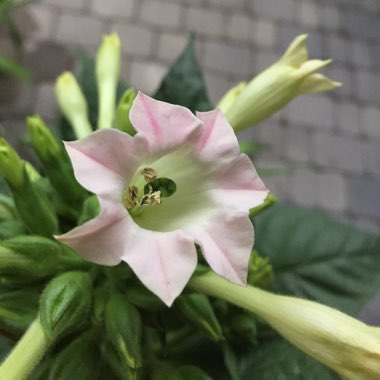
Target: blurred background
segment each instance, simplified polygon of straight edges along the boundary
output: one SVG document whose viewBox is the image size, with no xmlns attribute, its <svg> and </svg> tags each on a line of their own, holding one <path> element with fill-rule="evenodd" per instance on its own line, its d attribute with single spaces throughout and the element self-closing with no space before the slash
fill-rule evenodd
<svg viewBox="0 0 380 380">
<path fill-rule="evenodd" d="M 333 92 L 299 98 L 273 117 L 244 133 L 244 138 L 252 138 L 266 144 L 267 149 L 253 157 L 257 166 L 275 168 L 279 174 L 264 179 L 270 189 L 282 200 L 324 211 L 337 218 L 360 226 L 371 231 L 380 232 L 380 12 L 380 0 L 106 0 L 39 0 L 13 9 L 9 14 L 21 36 L 19 47 L 2 21 L 0 28 L 0 54 L 15 59 L 30 71 L 32 78 L 32 84 L 4 75 L 0 75 L 0 133 L 20 148 L 25 130 L 25 116 L 37 112 L 53 126 L 58 114 L 53 92 L 54 79 L 65 69 L 76 69 L 78 47 L 94 55 L 103 34 L 115 30 L 122 39 L 123 57 L 122 77 L 127 83 L 152 95 L 167 70 L 185 46 L 190 31 L 196 33 L 196 52 L 204 73 L 211 100 L 216 103 L 227 90 L 241 80 L 246 80 L 277 60 L 296 35 L 308 32 L 310 56 L 316 58 L 334 58 L 334 63 L 324 71 L 333 79 L 343 82 L 345 86 Z"/>
</svg>

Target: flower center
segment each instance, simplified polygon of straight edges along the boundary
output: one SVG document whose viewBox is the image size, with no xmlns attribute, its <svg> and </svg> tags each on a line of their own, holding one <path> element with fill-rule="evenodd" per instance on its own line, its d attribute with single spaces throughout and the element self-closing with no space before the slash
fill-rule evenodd
<svg viewBox="0 0 380 380">
<path fill-rule="evenodd" d="M 176 192 L 177 188 L 176 184 L 172 179 L 163 177 L 157 179 L 157 173 L 155 169 L 147 167 L 141 171 L 136 179 L 136 185 L 138 182 L 141 186 L 131 185 L 126 188 L 123 195 L 122 203 L 132 216 L 140 215 L 146 208 L 155 205 L 160 205 L 162 202 L 162 198 L 168 198 Z M 146 182 L 142 186 L 141 182 Z M 142 176 L 143 181 L 140 180 Z"/>
</svg>

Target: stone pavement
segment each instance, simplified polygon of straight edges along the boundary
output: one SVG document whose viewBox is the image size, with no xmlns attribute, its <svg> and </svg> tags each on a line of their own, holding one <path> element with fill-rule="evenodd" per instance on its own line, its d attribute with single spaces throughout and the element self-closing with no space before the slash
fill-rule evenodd
<svg viewBox="0 0 380 380">
<path fill-rule="evenodd" d="M 14 16 L 24 35 L 24 49 L 20 57 L 34 74 L 34 87 L 10 81 L 4 85 L 9 89 L 0 93 L 0 116 L 3 127 L 2 134 L 14 136 L 24 130 L 24 115 L 37 112 L 50 122 L 54 121 L 57 111 L 53 95 L 53 81 L 62 70 L 75 68 L 75 49 L 80 47 L 94 53 L 103 33 L 116 30 L 123 42 L 123 78 L 137 88 L 149 93 L 155 90 L 167 69 L 184 47 L 189 31 L 197 32 L 197 56 L 203 68 L 211 99 L 215 102 L 234 84 L 255 74 L 277 59 L 295 35 L 309 33 L 310 56 L 317 58 L 333 58 L 334 62 L 326 71 L 333 79 L 342 81 L 345 85 L 339 90 L 329 93 L 299 98 L 278 114 L 245 133 L 244 137 L 252 137 L 267 144 L 268 149 L 255 157 L 257 165 L 283 168 L 282 174 L 266 178 L 266 183 L 280 199 L 326 211 L 340 219 L 355 223 L 370 230 L 380 232 L 380 44 L 380 0 L 110 0 L 42 0 L 16 10 Z M 0 52 L 16 54 L 2 32 L 0 34 Z"/>
</svg>

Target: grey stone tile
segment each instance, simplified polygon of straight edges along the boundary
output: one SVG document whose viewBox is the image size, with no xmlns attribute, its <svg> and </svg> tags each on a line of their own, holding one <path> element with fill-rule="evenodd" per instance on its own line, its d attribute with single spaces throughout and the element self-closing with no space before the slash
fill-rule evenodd
<svg viewBox="0 0 380 380">
<path fill-rule="evenodd" d="M 54 93 L 54 82 L 46 82 L 41 84 L 36 87 L 35 98 L 35 110 L 34 108 L 35 113 L 39 115 L 48 123 L 55 120 L 58 115 L 58 108 Z"/>
<path fill-rule="evenodd" d="M 380 137 L 378 138 L 373 138 L 365 144 L 364 149 L 364 156 L 365 172 L 366 172 L 376 177 L 380 183 Z"/>
<path fill-rule="evenodd" d="M 242 47 L 232 44 L 228 44 L 221 42 L 206 40 L 204 47 L 204 62 L 207 67 L 221 71 L 230 74 L 235 74 L 244 76 L 248 76 L 252 73 L 253 65 L 251 53 L 250 49 L 246 47 Z"/>
<path fill-rule="evenodd" d="M 259 17 L 263 16 L 267 16 L 272 17 L 276 19 L 287 20 L 292 20 L 295 18 L 296 6 L 295 2 L 292 0 L 250 0 L 248 3 L 252 11 Z"/>
<path fill-rule="evenodd" d="M 332 79 L 341 83 L 342 83 L 342 87 L 334 89 L 333 93 L 341 97 L 350 97 L 356 94 L 356 89 L 353 82 L 354 72 L 346 67 L 345 65 L 336 62 L 332 62 L 325 70 L 326 75 Z"/>
<path fill-rule="evenodd" d="M 201 34 L 213 36 L 223 36 L 224 32 L 225 23 L 223 14 L 215 10 L 215 9 L 211 11 L 200 8 L 188 8 L 186 11 L 186 26 L 187 30 L 195 32 L 198 34 Z"/>
<path fill-rule="evenodd" d="M 54 81 L 58 75 L 62 73 L 65 70 L 71 70 L 74 65 L 74 58 L 70 52 L 61 45 L 50 41 L 42 41 L 31 48 L 25 50 L 22 60 L 23 65 L 30 71 L 34 81 L 38 82 L 43 81 Z"/>
<path fill-rule="evenodd" d="M 355 102 L 349 101 L 341 100 L 343 101 L 338 102 L 336 111 L 337 119 L 337 124 L 338 128 L 342 133 L 346 133 L 356 135 L 360 132 L 360 126 L 361 122 L 360 115 L 360 109 Z"/>
<path fill-rule="evenodd" d="M 285 146 L 285 153 L 286 157 L 292 161 L 303 163 L 307 163 L 310 159 L 310 151 L 311 137 L 309 133 L 303 128 L 292 128 L 288 127 L 284 127 L 285 133 L 285 138 L 284 142 Z"/>
<path fill-rule="evenodd" d="M 253 22 L 253 30 L 251 36 L 251 41 L 255 43 L 255 45 L 267 47 L 274 47 L 276 40 L 276 30 L 275 23 L 268 19 L 260 18 Z"/>
<path fill-rule="evenodd" d="M 56 6 L 62 8 L 73 9 L 78 10 L 82 9 L 86 6 L 87 2 L 87 0 L 67 0 L 63 1 L 59 0 L 43 0 L 43 4 L 44 3 Z"/>
<path fill-rule="evenodd" d="M 336 163 L 336 156 L 335 152 L 338 141 L 338 137 L 321 131 L 319 131 L 312 136 L 311 151 L 313 162 L 321 166 L 330 168 L 335 167 Z"/>
<path fill-rule="evenodd" d="M 341 25 L 341 13 L 339 9 L 332 3 L 333 4 L 328 4 L 320 5 L 320 25 L 329 30 L 335 31 L 340 29 Z"/>
<path fill-rule="evenodd" d="M 332 212 L 342 212 L 346 210 L 348 206 L 347 201 L 347 196 L 345 182 L 343 176 L 339 174 L 329 173 L 317 173 L 316 176 L 316 189 L 314 190 L 316 194 L 316 204 L 320 207 L 327 211 Z"/>
<path fill-rule="evenodd" d="M 158 0 L 146 0 L 142 2 L 141 12 L 140 16 L 142 20 L 153 25 L 160 26 L 163 28 L 174 28 L 180 26 L 180 21 L 181 5 L 174 3 L 169 3 Z"/>
<path fill-rule="evenodd" d="M 228 37 L 240 41 L 249 42 L 253 37 L 253 25 L 256 21 L 253 20 L 253 18 L 246 14 L 242 13 L 232 13 L 230 17 L 228 18 L 226 26 L 227 32 Z"/>
<path fill-rule="evenodd" d="M 317 207 L 317 196 L 316 192 L 317 184 L 317 173 L 311 170 L 307 169 L 300 169 L 294 171 L 289 177 L 288 184 L 289 182 L 289 200 L 294 202 L 300 205 L 308 207 Z"/>
<path fill-rule="evenodd" d="M 135 0 L 106 0 L 108 1 L 100 0 L 92 0 L 91 8 L 95 16 L 106 17 L 129 18 L 132 16 L 136 2 Z"/>
<path fill-rule="evenodd" d="M 13 12 L 12 17 L 15 23 L 22 35 L 24 35 L 24 38 L 40 40 L 50 38 L 53 30 L 55 21 L 58 13 L 52 9 L 37 3 L 32 3 L 21 8 L 17 9 Z"/>
<path fill-rule="evenodd" d="M 364 42 L 366 41 L 356 41 L 352 43 L 352 50 L 350 53 L 350 57 L 352 57 L 353 63 L 358 66 L 369 67 L 370 67 L 372 63 L 371 60 L 370 50 L 369 46 Z"/>
<path fill-rule="evenodd" d="M 332 100 L 323 95 L 317 94 L 319 95 L 311 95 L 300 97 L 292 101 L 288 107 L 288 115 L 290 124 L 302 126 L 302 125 L 315 127 L 321 129 L 328 130 L 332 130 L 334 117 L 334 108 L 335 106 Z"/>
<path fill-rule="evenodd" d="M 204 74 L 204 80 L 205 78 L 206 85 L 210 99 L 213 104 L 217 104 L 222 96 L 231 88 L 231 84 L 229 80 L 226 79 L 224 75 L 218 74 L 213 73 L 206 70 Z"/>
<path fill-rule="evenodd" d="M 130 84 L 137 89 L 142 91 L 148 94 L 153 94 L 157 89 L 161 81 L 166 73 L 168 69 L 167 67 L 157 63 L 153 62 L 136 61 L 131 64 L 131 72 L 129 80 Z"/>
<path fill-rule="evenodd" d="M 380 137 L 380 106 L 367 105 L 362 108 L 360 113 L 361 123 L 362 132 L 370 138 L 375 137 Z M 380 150 L 380 145 L 379 148 Z"/>
<path fill-rule="evenodd" d="M 350 47 L 349 41 L 346 39 L 335 35 L 333 36 L 329 36 L 327 39 L 327 52 L 328 56 L 332 58 L 335 61 L 342 62 L 340 63 L 345 63 L 350 61 L 350 55 L 352 54 L 352 50 Z"/>
<path fill-rule="evenodd" d="M 356 175 L 358 176 L 349 177 L 347 180 L 348 198 L 350 206 L 350 211 L 355 214 L 366 217 L 379 219 L 380 211 L 380 181 L 369 177 Z"/>
<path fill-rule="evenodd" d="M 360 12 L 357 11 L 355 7 L 348 10 L 344 15 L 343 22 L 343 26 L 346 31 L 353 36 L 357 38 L 380 40 L 380 23 L 378 22 L 378 18 L 375 14 Z"/>
<path fill-rule="evenodd" d="M 380 102 L 380 75 L 373 73 L 369 71 L 359 69 L 356 73 L 355 78 L 357 87 L 356 96 L 365 101 L 376 102 Z"/>
<path fill-rule="evenodd" d="M 344 135 L 338 137 L 336 146 L 334 150 L 336 165 L 337 168 L 351 172 L 361 173 L 364 169 L 363 155 L 364 145 L 361 141 L 350 136 L 342 136 Z"/>
<path fill-rule="evenodd" d="M 212 7 L 222 7 L 226 9 L 234 11 L 239 10 L 244 8 L 245 6 L 246 1 L 244 0 L 232 0 L 234 1 L 228 0 L 207 0 L 209 5 Z M 190 0 L 189 3 L 193 4 L 193 0 Z"/>
<path fill-rule="evenodd" d="M 63 42 L 70 44 L 91 45 L 98 45 L 104 32 L 105 25 L 99 20 L 88 16 L 71 14 L 72 13 L 63 13 L 58 20 L 56 35 L 56 41 Z"/>
<path fill-rule="evenodd" d="M 159 36 L 158 52 L 158 56 L 163 60 L 173 62 L 177 59 L 185 47 L 187 42 L 187 36 L 179 34 L 164 33 Z"/>
<path fill-rule="evenodd" d="M 148 28 L 137 25 L 120 23 L 115 23 L 112 27 L 119 35 L 122 42 L 122 51 L 128 54 L 140 56 L 147 56 L 151 53 L 153 46 L 153 32 Z"/>
<path fill-rule="evenodd" d="M 269 50 L 261 50 L 256 53 L 256 54 L 254 58 L 255 60 L 255 74 L 258 74 L 279 60 L 280 56 L 279 54 Z"/>
<path fill-rule="evenodd" d="M 297 20 L 299 24 L 312 27 L 317 27 L 320 23 L 320 11 L 316 3 L 312 1 L 308 1 L 302 0 L 297 6 L 296 8 L 297 12 Z"/>
</svg>

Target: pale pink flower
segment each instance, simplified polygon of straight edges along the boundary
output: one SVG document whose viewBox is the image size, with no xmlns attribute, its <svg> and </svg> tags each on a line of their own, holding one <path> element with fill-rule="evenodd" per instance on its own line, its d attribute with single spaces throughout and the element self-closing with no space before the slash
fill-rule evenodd
<svg viewBox="0 0 380 380">
<path fill-rule="evenodd" d="M 239 146 L 233 130 L 219 110 L 200 113 L 195 116 L 186 108 L 155 100 L 139 92 L 130 113 L 131 122 L 138 133 L 134 137 L 114 129 L 100 130 L 78 141 L 64 143 L 72 162 L 76 178 L 85 188 L 97 195 L 101 206 L 101 212 L 97 217 L 57 238 L 74 249 L 85 259 L 103 265 L 116 265 L 122 261 L 126 262 L 145 285 L 169 306 L 181 292 L 191 276 L 197 264 L 196 242 L 201 247 L 204 258 L 216 273 L 235 283 L 246 284 L 248 262 L 253 243 L 253 228 L 248 216 L 249 209 L 261 204 L 268 192 L 248 157 L 239 153 Z M 166 198 L 149 186 L 155 177 L 173 180 L 177 187 L 175 193 Z M 144 187 L 148 193 L 144 196 Z"/>
</svg>

